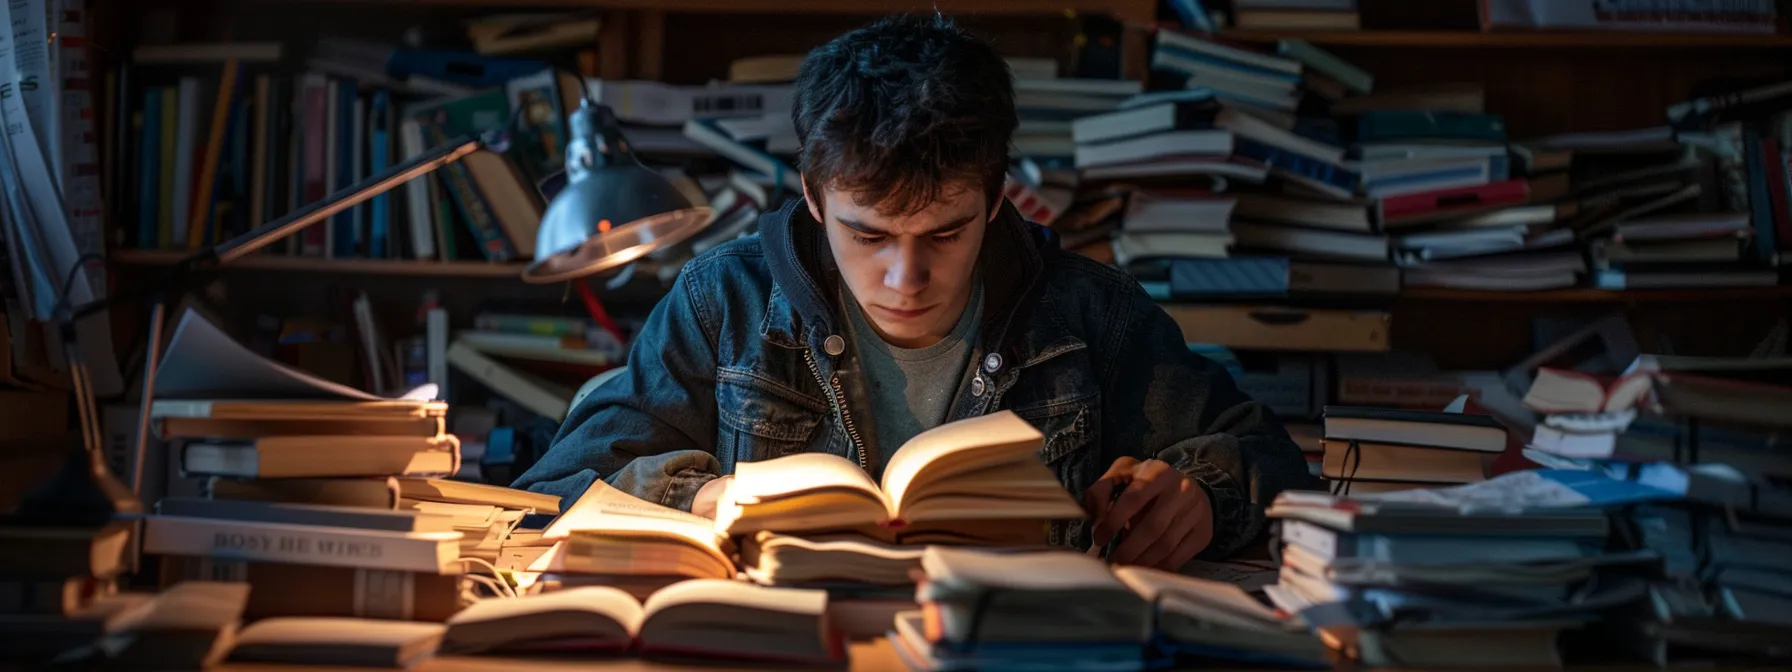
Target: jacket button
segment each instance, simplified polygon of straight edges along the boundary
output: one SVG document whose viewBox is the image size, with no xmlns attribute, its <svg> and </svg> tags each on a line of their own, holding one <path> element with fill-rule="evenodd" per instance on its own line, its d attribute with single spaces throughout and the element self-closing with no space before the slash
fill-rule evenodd
<svg viewBox="0 0 1792 672">
<path fill-rule="evenodd" d="M 989 353 L 984 360 L 984 367 L 986 371 L 993 374 L 1001 368 L 1003 360 L 999 353 Z"/>
<path fill-rule="evenodd" d="M 971 384 L 971 392 L 974 397 L 982 397 L 986 390 L 986 386 L 985 379 L 981 376 L 974 378 Z"/>
<path fill-rule="evenodd" d="M 824 350 L 830 356 L 839 356 L 844 352 L 845 346 L 845 342 L 843 337 L 837 334 L 828 336 L 824 342 Z"/>
</svg>

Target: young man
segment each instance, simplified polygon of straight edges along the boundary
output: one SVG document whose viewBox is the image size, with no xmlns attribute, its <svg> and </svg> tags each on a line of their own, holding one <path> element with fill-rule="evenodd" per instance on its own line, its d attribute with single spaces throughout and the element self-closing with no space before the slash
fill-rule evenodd
<svg viewBox="0 0 1792 672">
<path fill-rule="evenodd" d="M 1270 413 L 1240 393 L 1223 369 L 1188 351 L 1181 332 L 1129 276 L 1059 248 L 1049 231 L 1022 220 L 1001 196 L 1011 136 L 1017 124 L 1010 72 L 995 50 L 942 17 L 891 17 L 842 36 L 810 53 L 800 69 L 794 104 L 805 198 L 761 219 L 758 234 L 692 259 L 635 341 L 625 373 L 592 393 L 571 412 L 549 452 L 515 486 L 575 498 L 597 479 L 648 500 L 709 515 L 735 464 L 813 450 L 856 459 L 875 479 L 891 453 L 914 434 L 946 422 L 1008 409 L 1037 426 L 1047 437 L 1041 455 L 1092 517 L 1053 529 L 1052 541 L 1084 550 L 1127 531 L 1112 560 L 1177 569 L 1199 553 L 1223 557 L 1253 540 L 1264 527 L 1263 506 L 1280 491 L 1306 482 L 1302 455 Z"/>
</svg>

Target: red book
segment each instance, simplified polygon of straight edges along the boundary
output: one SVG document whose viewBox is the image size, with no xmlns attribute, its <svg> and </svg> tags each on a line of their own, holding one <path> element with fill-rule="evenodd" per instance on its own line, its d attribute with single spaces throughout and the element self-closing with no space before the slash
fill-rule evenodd
<svg viewBox="0 0 1792 672">
<path fill-rule="evenodd" d="M 1528 200 L 1528 183 L 1521 178 L 1474 186 L 1453 188 L 1388 197 L 1377 202 L 1382 226 L 1401 226 L 1430 222 L 1488 210 L 1522 204 Z"/>
<path fill-rule="evenodd" d="M 1788 162 L 1782 153 L 1782 147 L 1777 139 L 1767 138 L 1762 143 L 1763 163 L 1773 216 L 1773 223 L 1778 237 L 1777 246 L 1781 250 L 1792 248 L 1792 206 L 1789 206 L 1789 190 L 1792 186 L 1788 182 Z"/>
</svg>

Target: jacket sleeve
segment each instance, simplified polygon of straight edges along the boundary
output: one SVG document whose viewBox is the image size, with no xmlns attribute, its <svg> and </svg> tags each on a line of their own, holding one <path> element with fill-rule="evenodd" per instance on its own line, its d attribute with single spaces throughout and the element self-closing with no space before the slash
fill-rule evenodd
<svg viewBox="0 0 1792 672">
<path fill-rule="evenodd" d="M 693 269 L 688 266 L 654 310 L 635 339 L 627 361 L 627 370 L 590 393 L 570 411 L 547 453 L 511 486 L 560 496 L 563 508 L 571 505 L 597 478 L 642 499 L 688 511 L 698 489 L 721 472 L 713 451 L 716 432 L 715 347 L 702 296 L 691 289 Z"/>
<path fill-rule="evenodd" d="M 1105 372 L 1104 451 L 1111 460 L 1121 456 L 1162 459 L 1192 478 L 1206 490 L 1213 506 L 1215 533 L 1202 558 L 1226 557 L 1258 537 L 1265 525 L 1264 508 L 1284 489 L 1308 487 L 1311 480 L 1300 450 L 1271 412 L 1239 391 L 1230 375 L 1219 365 L 1189 350 L 1179 326 L 1135 285 L 1130 288 L 1130 314 Z"/>
</svg>

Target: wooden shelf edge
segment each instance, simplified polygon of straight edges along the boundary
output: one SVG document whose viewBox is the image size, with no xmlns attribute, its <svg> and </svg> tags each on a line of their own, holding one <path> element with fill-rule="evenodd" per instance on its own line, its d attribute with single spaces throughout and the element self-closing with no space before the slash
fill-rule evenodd
<svg viewBox="0 0 1792 672">
<path fill-rule="evenodd" d="M 824 2 L 810 2 L 795 0 L 324 0 L 341 4 L 405 4 L 448 6 L 469 5 L 493 7 L 506 5 L 603 9 L 650 10 L 672 13 L 780 13 L 803 14 L 878 14 L 894 12 L 942 12 L 951 14 L 1053 15 L 1069 10 L 1109 14 L 1117 18 L 1147 25 L 1155 19 L 1155 0 L 1071 0 L 1059 3 L 1041 3 L 1036 0 L 875 0 L 836 0 Z M 263 2 L 290 2 L 294 0 L 259 0 Z"/>
<path fill-rule="evenodd" d="M 1222 38 L 1239 42 L 1268 43 L 1283 39 L 1300 39 L 1319 45 L 1374 47 L 1501 48 L 1703 48 L 1729 49 L 1792 49 L 1792 35 L 1755 35 L 1562 31 L 1526 31 L 1482 32 L 1463 30 L 1377 30 L 1321 32 L 1228 30 L 1221 33 Z"/>
<path fill-rule="evenodd" d="M 322 259 L 268 254 L 247 257 L 219 270 L 263 270 L 320 273 L 337 273 L 400 276 L 498 278 L 519 279 L 526 263 L 491 263 L 468 261 L 449 262 L 395 259 Z M 184 253 L 156 250 L 114 250 L 108 259 L 113 263 L 134 266 L 168 266 L 184 257 Z"/>
<path fill-rule="evenodd" d="M 1399 299 L 1417 301 L 1567 303 L 1682 302 L 1725 300 L 1792 298 L 1792 284 L 1768 287 L 1735 287 L 1731 288 L 1631 290 L 1619 291 L 1590 288 L 1576 288 L 1522 292 L 1487 291 L 1421 287 L 1402 289 Z"/>
</svg>

